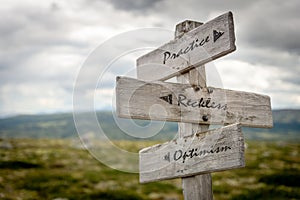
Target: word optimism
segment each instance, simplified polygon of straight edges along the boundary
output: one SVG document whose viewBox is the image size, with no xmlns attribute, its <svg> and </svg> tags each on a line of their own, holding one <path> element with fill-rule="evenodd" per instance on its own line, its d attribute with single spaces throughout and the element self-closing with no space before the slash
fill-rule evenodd
<svg viewBox="0 0 300 200">
<path fill-rule="evenodd" d="M 210 41 L 210 36 L 207 36 L 201 40 L 197 39 L 194 40 L 184 48 L 180 49 L 177 53 L 172 53 L 168 51 L 165 51 L 163 54 L 163 64 L 166 64 L 166 61 L 169 59 L 175 59 L 182 55 L 186 54 L 190 52 L 199 47 L 203 46 Z M 224 33 L 225 32 L 213 30 L 213 41 L 216 42 Z"/>
<path fill-rule="evenodd" d="M 223 146 L 216 147 L 206 150 L 208 149 L 193 148 L 186 151 L 181 150 L 177 150 L 173 153 L 171 154 L 169 151 L 163 158 L 163 159 L 169 161 L 167 162 L 171 162 L 171 160 L 178 161 L 182 161 L 182 163 L 185 163 L 186 159 L 191 159 L 194 157 L 199 157 L 204 156 L 210 154 L 217 154 L 223 152 L 225 152 L 232 149 L 230 146 L 225 145 Z"/>
<path fill-rule="evenodd" d="M 227 104 L 223 104 L 214 102 L 211 98 L 201 98 L 196 100 L 188 99 L 185 95 L 181 94 L 179 94 L 177 98 L 177 104 L 178 106 L 191 107 L 196 108 L 196 107 L 200 108 L 201 107 L 206 108 L 210 108 L 222 110 L 227 110 Z M 169 104 L 173 104 L 173 98 L 172 94 L 168 94 L 170 95 L 160 97 L 160 99 L 161 99 L 169 103 Z"/>
</svg>

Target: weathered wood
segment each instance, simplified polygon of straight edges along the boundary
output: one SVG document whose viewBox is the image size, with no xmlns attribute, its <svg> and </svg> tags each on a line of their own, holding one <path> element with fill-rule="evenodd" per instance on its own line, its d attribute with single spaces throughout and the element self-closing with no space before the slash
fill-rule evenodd
<svg viewBox="0 0 300 200">
<path fill-rule="evenodd" d="M 197 174 L 219 171 L 242 167 L 245 165 L 244 158 L 244 140 L 240 125 L 238 123 L 217 129 L 192 135 L 185 137 L 176 139 L 166 143 L 157 145 L 143 149 L 139 152 L 140 160 L 140 183 L 149 182 L 180 177 L 185 177 Z"/>
<path fill-rule="evenodd" d="M 182 187 L 183 191 L 184 199 L 203 200 L 213 200 L 212 182 L 212 178 L 210 173 L 205 174 L 201 174 L 182 178 Z M 205 88 L 206 86 L 206 76 L 205 67 L 204 65 L 197 68 L 191 70 L 187 73 L 177 76 L 177 83 L 187 83 Z M 204 132 L 209 129 L 209 125 L 203 125 L 195 123 L 191 124 L 192 123 L 178 123 L 178 137 L 184 137 L 199 132 Z M 178 27 L 176 25 L 176 33 Z"/>
<path fill-rule="evenodd" d="M 184 197 L 184 199 L 189 200 L 189 199 L 196 200 L 212 200 L 213 198 L 212 185 L 212 181 L 211 174 L 209 173 L 205 174 L 202 174 L 194 176 L 186 177 L 182 178 L 182 185 Z"/>
<path fill-rule="evenodd" d="M 116 107 L 118 116 L 126 118 L 146 119 L 196 123 L 207 124 L 230 124 L 240 122 L 243 126 L 269 128 L 273 125 L 271 108 L 270 103 L 270 98 L 267 96 L 253 93 L 229 90 L 209 87 L 210 88 L 201 88 L 197 85 L 193 86 L 189 84 L 170 83 L 158 81 L 148 82 L 126 77 L 117 77 L 116 96 L 117 103 Z"/>
<path fill-rule="evenodd" d="M 139 79 L 146 80 L 166 80 L 172 77 L 213 60 L 234 51 L 236 49 L 235 44 L 235 37 L 234 32 L 233 17 L 231 12 L 228 12 L 192 30 L 149 53 L 137 59 L 137 74 Z"/>
<path fill-rule="evenodd" d="M 210 173 L 205 174 L 201 174 L 182 178 L 182 187 L 183 191 L 184 199 L 203 200 L 213 200 L 212 182 L 212 178 Z M 187 73 L 183 74 L 177 76 L 177 83 L 184 83 L 198 86 L 202 88 L 206 88 L 206 76 L 205 67 L 204 65 L 200 66 L 191 70 Z M 192 123 L 185 123 L 179 122 L 178 125 L 179 129 L 178 130 L 178 136 L 179 138 L 188 136 L 198 132 L 204 132 L 209 129 L 209 125 L 201 125 L 196 123 L 190 124 Z M 183 36 L 187 32 L 203 24 L 204 23 L 192 21 L 185 21 L 178 24 L 177 23 L 175 33 L 175 38 L 179 38 Z"/>
</svg>

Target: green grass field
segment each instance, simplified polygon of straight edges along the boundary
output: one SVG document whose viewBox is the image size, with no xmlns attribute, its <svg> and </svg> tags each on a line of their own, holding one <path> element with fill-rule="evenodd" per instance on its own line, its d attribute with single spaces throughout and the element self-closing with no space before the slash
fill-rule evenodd
<svg viewBox="0 0 300 200">
<path fill-rule="evenodd" d="M 0 199 L 55 199 L 60 200 L 83 199 L 124 200 L 147 199 L 160 200 L 183 199 L 181 188 L 181 179 L 145 184 L 139 184 L 138 179 L 138 174 L 132 174 L 117 171 L 107 167 L 92 157 L 86 150 L 75 148 L 71 140 L 21 139 L 10 139 L 0 140 Z M 214 199 L 250 199 L 300 199 L 300 144 L 296 143 L 274 142 L 254 142 L 246 141 L 246 167 L 229 171 L 213 173 L 213 185 Z M 136 151 L 142 146 L 139 142 L 129 142 L 115 142 L 124 148 Z"/>
</svg>

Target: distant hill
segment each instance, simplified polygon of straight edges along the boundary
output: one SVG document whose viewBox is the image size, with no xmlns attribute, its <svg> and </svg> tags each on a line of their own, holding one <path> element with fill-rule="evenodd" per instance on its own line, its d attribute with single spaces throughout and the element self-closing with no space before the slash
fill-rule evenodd
<svg viewBox="0 0 300 200">
<path fill-rule="evenodd" d="M 273 110 L 273 128 L 271 129 L 248 128 L 243 128 L 243 130 L 246 134 L 245 135 L 246 138 L 254 140 L 254 139 L 261 140 L 276 140 L 281 141 L 279 140 L 285 141 L 289 140 L 290 141 L 300 141 L 300 110 L 286 109 L 284 110 Z"/>
<path fill-rule="evenodd" d="M 66 113 L 62 114 L 34 115 L 23 115 L 1 119 L 0 120 L 0 137 L 5 138 L 72 138 L 77 137 L 77 133 L 73 119 L 72 113 Z M 273 140 L 284 141 L 288 140 L 293 141 L 300 141 L 300 110 L 274 110 L 273 113 L 274 127 L 271 129 L 243 128 L 243 131 L 247 139 L 256 140 Z M 97 112 L 96 115 L 101 127 L 110 139 L 114 139 L 118 140 L 122 139 L 133 140 L 137 140 L 137 139 L 125 133 L 119 128 L 114 119 L 111 112 Z M 154 140 L 168 140 L 174 137 L 177 131 L 177 123 L 168 122 L 158 134 L 150 138 Z M 136 123 L 141 126 L 145 126 L 149 124 L 149 121 L 139 120 L 135 120 Z M 128 123 L 125 118 L 122 122 L 124 124 Z"/>
<path fill-rule="evenodd" d="M 1 119 L 0 120 L 0 137 L 5 138 L 69 138 L 78 137 L 74 122 L 72 113 L 65 113 L 63 114 L 33 115 L 23 115 Z M 110 139 L 121 140 L 121 139 L 130 140 L 134 140 L 138 139 L 127 134 L 122 130 L 119 127 L 115 121 L 111 112 L 97 112 L 96 115 L 98 119 L 100 126 Z M 177 125 L 174 123 L 166 123 L 162 130 L 155 136 L 150 139 L 157 140 L 173 138 L 177 130 Z M 150 122 L 143 120 L 135 120 L 135 123 L 141 126 L 147 126 Z M 120 121 L 123 125 L 130 124 L 127 119 L 120 119 Z M 85 112 L 80 117 L 85 121 Z M 128 125 L 127 129 L 131 129 Z"/>
</svg>

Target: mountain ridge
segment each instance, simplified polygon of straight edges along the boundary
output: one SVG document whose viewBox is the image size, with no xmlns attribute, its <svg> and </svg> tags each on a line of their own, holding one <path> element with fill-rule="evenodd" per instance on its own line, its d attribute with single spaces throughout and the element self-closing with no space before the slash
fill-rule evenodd
<svg viewBox="0 0 300 200">
<path fill-rule="evenodd" d="M 78 136 L 72 113 L 56 113 L 54 114 L 20 115 L 0 119 L 0 137 L 3 138 L 73 138 Z M 243 127 L 243 131 L 246 139 L 257 140 L 273 140 L 284 141 L 288 140 L 293 141 L 300 141 L 300 109 L 283 109 L 279 110 L 273 110 L 273 115 L 274 127 L 270 129 L 251 128 Z M 97 111 L 96 114 L 100 126 L 110 139 L 117 140 L 138 140 L 138 138 L 130 136 L 116 123 L 111 112 L 112 111 Z M 177 130 L 177 123 L 171 122 L 166 122 L 160 132 L 154 136 L 149 138 L 152 140 L 168 140 L 175 137 Z M 128 119 L 119 119 L 118 123 L 122 125 L 127 130 L 131 130 L 131 126 Z M 133 120 L 135 124 L 142 127 L 146 127 L 149 125 L 149 121 L 141 120 Z"/>
</svg>

